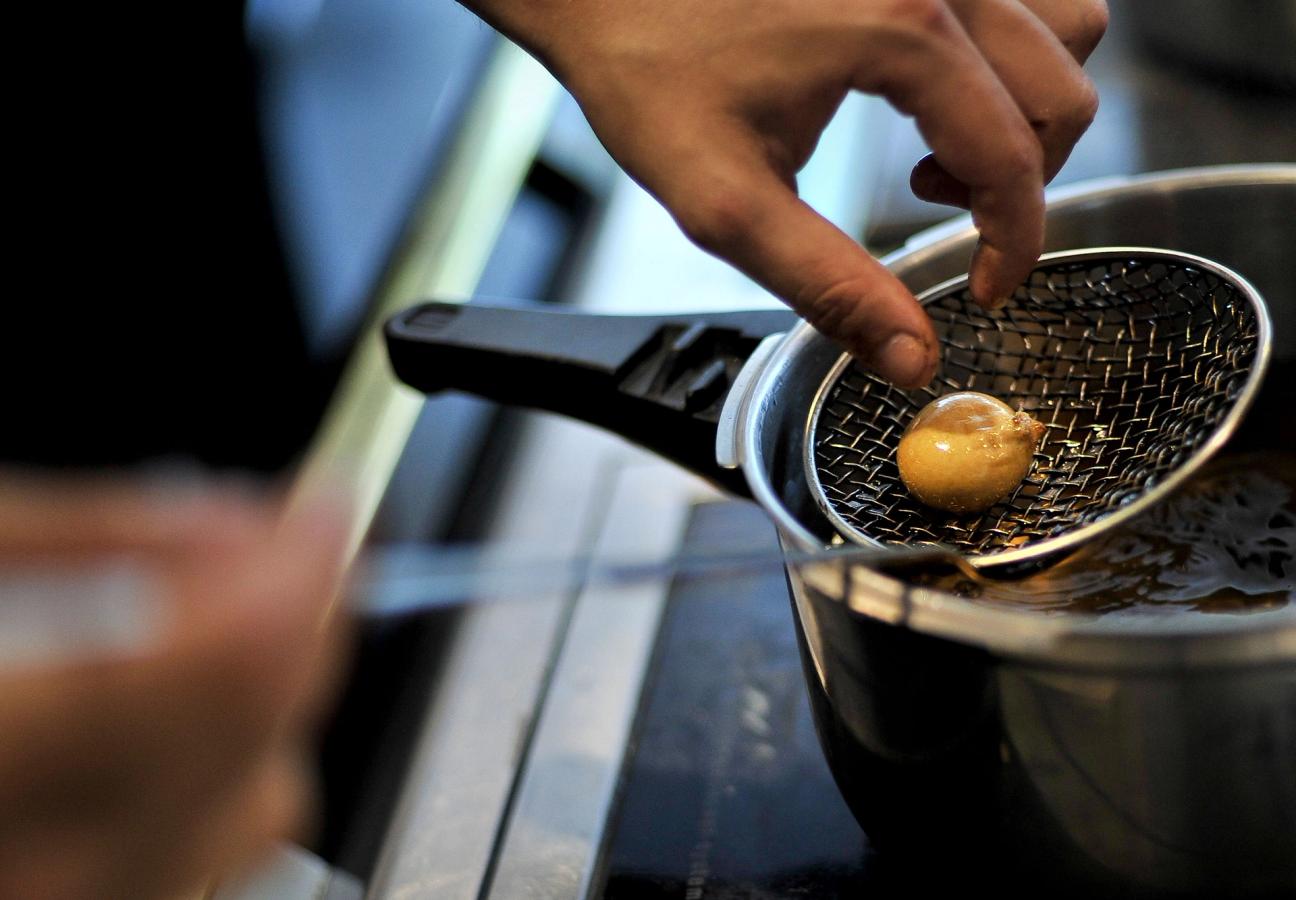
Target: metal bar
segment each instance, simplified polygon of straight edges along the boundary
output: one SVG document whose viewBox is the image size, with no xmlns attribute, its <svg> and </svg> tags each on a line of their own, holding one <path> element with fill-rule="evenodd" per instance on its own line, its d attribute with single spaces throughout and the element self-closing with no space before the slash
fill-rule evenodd
<svg viewBox="0 0 1296 900">
<path fill-rule="evenodd" d="M 665 576 L 657 581 L 625 585 L 590 584 L 579 596 L 517 790 L 516 799 L 500 843 L 488 897 L 578 900 L 587 893 L 670 582 Z M 658 553 L 675 552 L 684 534 L 690 500 L 706 495 L 698 484 L 680 481 L 673 470 L 657 464 L 626 469 L 616 485 L 611 507 L 624 513 L 611 516 L 595 550 L 611 559 L 630 548 Z"/>
</svg>

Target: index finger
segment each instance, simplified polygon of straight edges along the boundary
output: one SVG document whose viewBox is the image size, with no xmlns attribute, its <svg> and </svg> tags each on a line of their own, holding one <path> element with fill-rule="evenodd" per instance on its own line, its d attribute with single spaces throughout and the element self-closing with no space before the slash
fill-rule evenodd
<svg viewBox="0 0 1296 900">
<path fill-rule="evenodd" d="M 859 89 L 884 95 L 899 111 L 913 116 L 923 137 L 944 169 L 968 187 L 970 210 L 982 236 L 970 266 L 970 290 L 978 301 L 988 306 L 1005 297 L 1027 276 L 1042 250 L 1044 213 L 1042 152 L 1038 141 L 1015 101 L 967 35 L 955 16 L 942 4 L 932 7 L 936 12 L 903 29 L 901 40 L 873 41 L 867 49 L 868 63 L 860 67 L 855 80 Z"/>
</svg>

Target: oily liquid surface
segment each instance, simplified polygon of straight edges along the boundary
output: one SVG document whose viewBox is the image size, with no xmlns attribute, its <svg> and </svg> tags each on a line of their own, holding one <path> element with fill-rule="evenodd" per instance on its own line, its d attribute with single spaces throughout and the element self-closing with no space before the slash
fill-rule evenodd
<svg viewBox="0 0 1296 900">
<path fill-rule="evenodd" d="M 1054 567 L 1020 581 L 972 581 L 955 576 L 937 581 L 933 586 L 985 604 L 1072 613 L 1106 614 L 1118 612 L 1145 614 L 1189 610 L 1212 613 L 1242 613 L 1287 607 L 1296 595 L 1296 453 L 1263 452 L 1225 455 L 1213 461 L 1167 501 Z"/>
</svg>

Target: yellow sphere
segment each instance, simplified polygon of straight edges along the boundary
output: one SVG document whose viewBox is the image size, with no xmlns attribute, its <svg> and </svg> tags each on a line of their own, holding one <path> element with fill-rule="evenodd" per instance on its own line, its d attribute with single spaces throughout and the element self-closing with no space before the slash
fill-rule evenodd
<svg viewBox="0 0 1296 900">
<path fill-rule="evenodd" d="M 983 511 L 1010 494 L 1026 476 L 1045 427 L 1024 412 L 1016 411 L 998 399 L 976 392 L 965 391 L 949 394 L 932 401 L 915 415 L 898 444 L 897 459 L 900 475 L 908 490 L 921 502 L 936 509 L 961 514 Z"/>
</svg>

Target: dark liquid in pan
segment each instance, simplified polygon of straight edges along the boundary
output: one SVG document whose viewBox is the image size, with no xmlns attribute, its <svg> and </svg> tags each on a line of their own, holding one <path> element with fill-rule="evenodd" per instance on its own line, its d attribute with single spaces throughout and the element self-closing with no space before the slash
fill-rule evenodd
<svg viewBox="0 0 1296 900">
<path fill-rule="evenodd" d="M 1296 594 L 1296 453 L 1263 452 L 1225 454 L 1205 467 L 1189 484 L 1164 503 L 1050 569 L 1017 582 L 971 581 L 954 577 L 940 581 L 936 587 L 985 603 L 1052 611 L 1095 613 L 1193 610 L 1201 612 L 1230 613 L 1269 610 L 1289 605 Z"/>
</svg>

